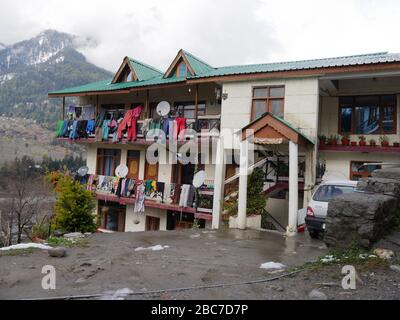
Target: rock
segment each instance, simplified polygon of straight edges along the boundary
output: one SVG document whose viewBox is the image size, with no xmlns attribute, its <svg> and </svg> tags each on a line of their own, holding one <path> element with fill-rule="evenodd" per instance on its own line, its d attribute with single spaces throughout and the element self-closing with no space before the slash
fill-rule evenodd
<svg viewBox="0 0 400 320">
<path fill-rule="evenodd" d="M 56 247 L 58 248 L 54 248 L 48 249 L 48 253 L 50 257 L 54 257 L 58 258 L 65 257 L 66 255 L 66 249 L 62 247 Z"/>
<path fill-rule="evenodd" d="M 64 234 L 64 232 L 59 230 L 57 230 L 53 232 L 53 236 L 58 238 L 63 236 Z"/>
<path fill-rule="evenodd" d="M 92 233 L 88 232 L 87 232 L 83 234 L 85 235 L 83 236 L 87 237 L 92 235 Z"/>
<path fill-rule="evenodd" d="M 363 180 L 358 183 L 357 188 L 358 190 L 373 193 L 377 193 L 393 195 L 397 197 L 400 196 L 400 180 L 374 177 L 367 180 Z"/>
<path fill-rule="evenodd" d="M 400 273 L 400 266 L 398 265 L 391 265 L 390 268 L 391 270 L 396 272 Z"/>
<path fill-rule="evenodd" d="M 347 248 L 351 247 L 354 241 L 359 245 L 368 249 L 376 242 L 388 234 L 393 227 L 396 216 L 400 206 L 400 202 L 398 198 L 392 196 L 381 194 L 353 193 L 340 196 L 330 201 L 329 204 L 326 222 L 326 230 L 324 240 L 327 246 L 335 248 Z"/>
<path fill-rule="evenodd" d="M 374 255 L 381 259 L 388 260 L 394 257 L 394 252 L 390 250 L 386 249 L 382 249 L 378 248 L 373 251 Z"/>
<path fill-rule="evenodd" d="M 64 238 L 69 239 L 77 239 L 86 237 L 83 235 L 85 234 L 83 234 L 79 232 L 74 232 L 76 233 L 72 233 L 64 234 Z"/>
<path fill-rule="evenodd" d="M 273 286 L 269 287 L 273 290 L 277 291 L 278 292 L 283 292 L 284 290 L 284 288 L 280 286 L 271 285 Z"/>
<path fill-rule="evenodd" d="M 327 300 L 327 296 L 322 292 L 318 290 L 315 289 L 311 291 L 308 295 L 308 297 L 312 300 Z"/>
<path fill-rule="evenodd" d="M 400 168 L 387 168 L 383 169 L 377 170 L 372 173 L 372 177 L 375 178 L 391 179 L 400 180 Z"/>
<path fill-rule="evenodd" d="M 75 283 L 78 284 L 86 282 L 86 279 L 82 278 L 80 278 L 76 280 Z"/>
</svg>

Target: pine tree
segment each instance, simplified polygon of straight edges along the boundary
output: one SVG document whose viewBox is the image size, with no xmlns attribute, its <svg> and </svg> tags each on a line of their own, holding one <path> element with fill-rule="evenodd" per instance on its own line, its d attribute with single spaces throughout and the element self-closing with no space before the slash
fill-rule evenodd
<svg viewBox="0 0 400 320">
<path fill-rule="evenodd" d="M 55 228 L 70 232 L 93 232 L 97 229 L 94 220 L 93 212 L 95 208 L 95 203 L 93 195 L 90 191 L 85 189 L 79 182 L 74 180 L 68 176 L 63 176 L 59 181 L 56 188 L 57 194 L 57 199 L 55 207 L 56 214 L 55 223 Z"/>
</svg>

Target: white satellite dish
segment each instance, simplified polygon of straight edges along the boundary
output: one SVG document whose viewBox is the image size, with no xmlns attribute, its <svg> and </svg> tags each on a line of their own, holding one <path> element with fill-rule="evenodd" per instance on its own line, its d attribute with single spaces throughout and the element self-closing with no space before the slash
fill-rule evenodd
<svg viewBox="0 0 400 320">
<path fill-rule="evenodd" d="M 120 178 L 125 178 L 128 174 L 129 170 L 127 166 L 125 165 L 120 165 L 116 168 L 115 172 L 116 176 Z"/>
<path fill-rule="evenodd" d="M 156 110 L 158 115 L 161 115 L 159 116 L 163 117 L 167 116 L 170 112 L 171 108 L 170 104 L 166 101 L 161 101 L 157 106 Z"/>
<path fill-rule="evenodd" d="M 200 171 L 194 175 L 193 182 L 193 186 L 196 188 L 200 188 L 204 184 L 206 176 L 205 171 Z"/>
<path fill-rule="evenodd" d="M 78 170 L 78 175 L 82 177 L 86 176 L 88 174 L 89 168 L 86 166 L 82 166 L 84 167 L 80 167 Z"/>
</svg>

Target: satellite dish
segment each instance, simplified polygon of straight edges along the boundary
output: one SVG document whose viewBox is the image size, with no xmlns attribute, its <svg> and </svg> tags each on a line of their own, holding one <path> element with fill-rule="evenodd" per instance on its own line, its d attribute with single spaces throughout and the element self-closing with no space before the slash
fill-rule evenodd
<svg viewBox="0 0 400 320">
<path fill-rule="evenodd" d="M 195 188 L 199 188 L 204 184 L 206 176 L 205 171 L 198 171 L 200 172 L 196 173 L 193 179 L 193 185 Z"/>
<path fill-rule="evenodd" d="M 115 173 L 117 177 L 121 178 L 125 178 L 128 174 L 129 170 L 127 166 L 122 164 L 123 165 L 120 165 L 116 168 Z"/>
<path fill-rule="evenodd" d="M 170 113 L 171 107 L 169 103 L 165 101 L 161 101 L 157 106 L 156 110 L 158 115 L 162 116 L 160 117 L 164 117 L 166 116 Z"/>
<path fill-rule="evenodd" d="M 84 166 L 78 169 L 78 175 L 82 177 L 86 176 L 88 173 L 89 172 L 89 168 L 86 166 Z"/>
</svg>

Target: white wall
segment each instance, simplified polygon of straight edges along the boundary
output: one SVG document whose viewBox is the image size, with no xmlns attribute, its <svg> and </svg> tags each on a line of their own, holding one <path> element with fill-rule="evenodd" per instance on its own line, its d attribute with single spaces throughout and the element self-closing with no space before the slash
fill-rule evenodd
<svg viewBox="0 0 400 320">
<path fill-rule="evenodd" d="M 126 213 L 125 228 L 125 232 L 141 232 L 146 231 L 146 217 L 149 216 L 153 217 L 160 218 L 160 231 L 167 231 L 167 212 L 168 211 L 154 208 L 145 208 L 145 213 L 134 213 L 134 205 L 128 205 L 127 208 Z M 137 225 L 136 222 L 140 222 Z"/>
<path fill-rule="evenodd" d="M 301 79 L 288 79 L 264 81 L 253 81 L 229 83 L 223 83 L 223 92 L 228 94 L 227 100 L 222 100 L 221 121 L 221 129 L 233 129 L 238 130 L 250 123 L 252 102 L 253 88 L 261 86 L 273 86 L 280 85 L 285 86 L 284 118 L 297 128 L 312 140 L 316 140 L 318 127 L 319 97 L 318 78 L 303 78 Z M 232 137 L 228 132 L 223 134 L 226 141 L 225 146 L 228 150 L 232 148 Z"/>
<path fill-rule="evenodd" d="M 367 154 L 352 152 L 354 153 L 330 152 L 320 152 L 319 158 L 326 161 L 326 177 L 330 177 L 329 179 L 339 180 L 342 179 L 346 180 L 350 179 L 350 165 L 351 161 L 379 162 L 394 163 L 392 162 L 398 163 L 400 159 L 399 155 L 394 154 L 382 153 L 371 153 Z"/>
</svg>

